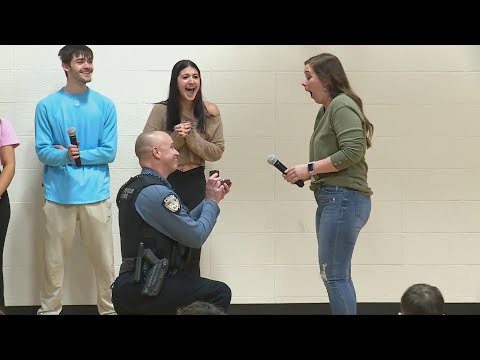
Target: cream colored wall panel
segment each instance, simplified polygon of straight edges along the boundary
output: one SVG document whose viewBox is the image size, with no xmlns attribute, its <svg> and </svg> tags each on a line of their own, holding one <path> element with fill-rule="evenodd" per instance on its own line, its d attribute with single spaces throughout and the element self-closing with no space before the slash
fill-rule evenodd
<svg viewBox="0 0 480 360">
<path fill-rule="evenodd" d="M 314 103 L 313 105 L 309 104 L 278 104 L 277 106 L 275 126 L 270 129 L 270 133 L 277 137 L 289 137 L 293 136 L 303 138 L 308 143 L 313 131 L 315 119 L 320 108 L 320 105 Z"/>
<path fill-rule="evenodd" d="M 170 72 L 176 62 L 183 59 L 187 59 L 191 60 L 199 66 L 201 72 L 208 70 L 210 65 L 208 52 L 212 50 L 210 46 L 194 45 L 100 45 L 92 45 L 91 47 L 94 52 L 95 58 L 95 65 L 105 67 L 110 66 L 117 70 L 127 70 L 156 71 L 160 70 Z M 135 61 L 132 61 L 132 54 L 135 54 Z"/>
<path fill-rule="evenodd" d="M 372 208 L 369 220 L 362 230 L 362 232 L 373 233 L 398 233 L 402 232 L 402 224 L 403 218 L 401 202 L 399 201 L 386 201 L 376 200 L 373 194 L 372 201 Z"/>
<path fill-rule="evenodd" d="M 17 118 L 17 114 L 14 109 L 15 104 L 12 103 L 0 102 L 0 114 L 2 114 L 1 118 L 6 118 L 10 120 L 12 123 L 12 119 L 16 119 Z M 21 125 L 25 126 L 23 123 L 19 125 Z M 0 79 L 0 84 L 2 83 Z M 16 134 L 19 135 L 19 133 Z"/>
<path fill-rule="evenodd" d="M 404 105 L 392 105 L 370 104 L 364 104 L 364 112 L 368 119 L 374 126 L 373 147 L 376 147 L 376 140 L 380 137 L 397 137 L 405 133 L 404 128 L 405 128 L 408 114 L 405 114 L 404 108 L 410 109 L 410 106 Z M 407 131 L 412 132 L 412 128 L 407 128 Z M 359 93 L 358 95 L 363 99 L 363 95 Z"/>
<path fill-rule="evenodd" d="M 270 104 L 274 102 L 274 98 L 275 78 L 273 73 L 269 72 L 214 72 L 211 77 L 212 87 L 210 91 L 210 99 L 216 99 L 217 103 L 236 104 L 248 103 L 257 104 Z"/>
<path fill-rule="evenodd" d="M 200 262 L 200 272 L 202 277 L 210 278 L 211 276 L 211 265 L 212 251 L 211 247 L 212 241 L 212 237 L 209 237 L 205 243 L 202 246 Z"/>
<path fill-rule="evenodd" d="M 248 138 L 230 138 L 226 139 L 226 149 L 221 159 L 214 164 L 219 167 L 225 169 L 260 169 L 264 170 L 271 166 L 266 161 L 268 155 L 273 152 L 274 145 L 273 138 L 269 137 L 253 138 Z"/>
<path fill-rule="evenodd" d="M 305 164 L 309 162 L 309 146 L 310 138 L 292 136 L 290 137 L 275 137 L 274 141 L 275 147 L 274 153 L 281 162 L 288 168 L 297 165 L 301 164 Z M 267 164 L 266 160 L 267 156 L 265 156 L 265 163 Z M 312 118 L 312 126 L 314 120 Z"/>
<path fill-rule="evenodd" d="M 285 138 L 277 137 L 275 140 L 275 151 L 274 153 L 279 161 L 289 168 L 293 166 L 308 163 L 309 159 L 309 148 L 308 150 L 309 139 L 297 137 L 293 138 Z M 297 185 L 291 184 L 284 180 L 280 171 L 270 165 L 266 165 L 273 168 L 274 172 L 275 200 L 310 201 L 314 201 L 314 197 L 313 193 L 309 188 L 310 183 L 307 180 L 303 188 L 298 187 Z"/>
<path fill-rule="evenodd" d="M 452 115 L 448 120 L 455 120 L 456 126 L 461 130 L 457 130 L 459 135 L 476 136 L 480 136 L 480 123 L 478 120 L 480 117 L 480 101 L 472 105 L 468 104 L 463 105 L 459 106 L 455 106 L 451 111 Z M 452 133 L 456 130 L 452 129 Z"/>
<path fill-rule="evenodd" d="M 214 235 L 227 233 L 269 233 L 273 232 L 274 220 L 273 202 L 269 201 L 242 201 L 230 202 L 225 200 L 220 204 L 221 212 L 214 230 Z"/>
<path fill-rule="evenodd" d="M 444 297 L 446 302 L 449 303 L 463 303 L 467 304 L 471 303 L 476 303 L 480 297 L 480 296 L 466 296 L 460 297 L 450 296 L 447 298 Z M 476 313 L 471 311 L 468 305 L 466 305 L 461 313 L 461 315 L 477 315 Z M 448 316 L 448 311 L 446 313 Z"/>
<path fill-rule="evenodd" d="M 404 203 L 402 206 L 403 220 L 404 218 L 403 229 L 406 232 L 430 232 L 434 233 L 439 232 L 455 233 L 460 232 L 479 232 L 480 230 L 480 202 L 464 201 L 410 201 Z"/>
<path fill-rule="evenodd" d="M 114 230 L 113 233 L 114 255 L 114 264 L 119 267 L 121 266 L 122 260 L 121 250 L 120 237 L 118 227 L 118 222 L 114 224 L 112 220 L 112 229 L 116 229 L 116 233 Z M 115 206 L 114 204 L 112 207 Z"/>
<path fill-rule="evenodd" d="M 21 238 L 25 239 L 25 241 L 29 241 L 33 244 L 41 240 L 45 226 L 44 224 L 43 209 L 44 201 L 42 197 L 38 202 L 19 203 L 17 202 L 11 203 L 11 216 L 7 233 L 8 234 L 12 235 L 12 241 L 16 241 L 16 239 Z M 4 254 L 4 258 L 10 255 L 8 254 Z"/>
<path fill-rule="evenodd" d="M 476 105 L 468 104 L 453 104 L 449 102 L 432 105 L 425 105 L 405 106 L 401 108 L 402 129 L 400 134 L 407 139 L 412 138 L 419 138 L 424 139 L 427 135 L 431 138 L 439 137 L 445 139 L 445 147 L 449 144 L 448 139 L 453 137 L 472 136 L 480 136 L 480 124 L 478 120 L 480 116 L 480 100 Z"/>
<path fill-rule="evenodd" d="M 51 70 L 55 70 L 62 74 L 63 72 L 61 62 L 58 56 L 58 51 L 65 45 L 16 45 L 12 47 L 13 51 L 15 69 L 24 70 L 35 70 L 38 72 L 42 72 Z M 4 54 L 0 49 L 0 53 Z"/>
<path fill-rule="evenodd" d="M 298 185 L 288 183 L 287 181 L 283 179 L 282 175 L 278 169 L 275 169 L 274 176 L 275 196 L 275 200 L 280 201 L 310 201 L 315 202 L 314 193 L 309 189 L 310 182 L 305 180 L 303 189 L 297 186 Z"/>
<path fill-rule="evenodd" d="M 456 106 L 457 104 L 480 105 L 480 75 L 477 71 L 473 73 L 460 73 L 456 74 L 456 80 L 452 87 L 451 91 L 453 91 L 455 95 L 452 99 Z"/>
<path fill-rule="evenodd" d="M 391 104 L 396 105 L 400 104 L 421 105 L 426 104 L 461 103 L 466 101 L 462 99 L 463 91 L 457 92 L 456 90 L 460 87 L 468 84 L 461 74 L 453 72 L 453 68 L 451 72 L 359 72 L 350 73 L 351 84 L 354 90 L 361 96 L 364 103 L 373 104 Z"/>
<path fill-rule="evenodd" d="M 223 123 L 224 135 L 226 138 L 235 137 L 245 137 L 249 138 L 260 137 L 270 137 L 274 134 L 276 126 L 274 122 L 275 112 L 275 106 L 272 104 L 217 104 L 220 110 Z"/>
<path fill-rule="evenodd" d="M 138 160 L 135 154 L 135 143 L 138 135 L 123 135 L 118 137 L 118 141 L 117 152 L 114 162 L 108 165 L 112 169 L 120 169 L 131 168 L 137 169 L 138 174 L 141 170 Z M 126 182 L 129 179 L 125 179 Z M 78 140 L 81 141 L 81 139 Z"/>
<path fill-rule="evenodd" d="M 471 153 L 472 149 L 478 145 L 478 140 L 461 137 L 447 137 L 443 138 L 437 137 L 429 138 L 411 138 L 402 140 L 400 167 L 407 169 L 456 169 L 469 168 L 473 167 L 476 160 L 476 153 Z"/>
<path fill-rule="evenodd" d="M 16 87 L 13 86 L 14 82 L 15 84 L 13 72 L 12 70 L 0 70 L 0 85 L 1 83 L 0 90 L 0 102 L 15 102 L 21 100 L 17 98 L 12 90 Z"/>
<path fill-rule="evenodd" d="M 366 158 L 369 170 L 376 169 L 402 169 L 408 161 L 403 159 L 404 157 L 404 147 L 406 147 L 403 140 L 399 137 L 375 137 L 373 146 L 366 151 Z"/>
<path fill-rule="evenodd" d="M 275 241 L 275 265 L 318 265 L 318 248 L 316 234 L 312 233 L 299 234 L 291 233 L 286 234 L 284 233 L 275 233 L 274 239 Z"/>
<path fill-rule="evenodd" d="M 10 45 L 0 45 L 0 70 L 6 69 L 10 69 L 14 68 L 15 64 L 14 59 L 14 46 Z"/>
<path fill-rule="evenodd" d="M 118 191 L 122 185 L 128 181 L 132 177 L 137 175 L 141 172 L 141 168 L 138 164 L 135 168 L 114 168 L 113 165 L 110 169 L 110 174 L 111 185 L 110 187 L 112 200 L 117 195 Z"/>
<path fill-rule="evenodd" d="M 320 273 L 318 265 L 297 265 L 295 266 L 292 265 L 288 266 L 275 266 L 275 296 L 286 297 L 286 296 L 293 297 L 299 296 L 306 297 L 323 297 L 327 296 L 326 290 L 320 276 Z"/>
<path fill-rule="evenodd" d="M 446 302 L 451 302 L 450 297 L 460 299 L 464 299 L 468 302 L 476 302 L 480 297 L 480 287 L 477 281 L 480 269 L 479 265 L 472 265 L 468 266 L 462 265 L 436 265 L 382 266 L 358 265 L 352 269 L 353 279 L 357 293 L 357 300 L 363 302 L 370 302 L 374 301 L 389 302 L 399 301 L 404 291 L 411 285 L 417 283 L 426 283 L 436 286 L 442 291 Z"/>
<path fill-rule="evenodd" d="M 405 264 L 416 264 L 420 265 L 425 264 L 450 265 L 480 265 L 480 259 L 477 254 L 480 253 L 480 234 L 476 233 L 409 233 L 405 235 Z"/>
<path fill-rule="evenodd" d="M 346 71 L 376 71 L 380 72 L 389 71 L 395 71 L 402 72 L 409 71 L 420 72 L 437 71 L 442 72 L 454 69 L 458 69 L 458 71 L 478 71 L 480 67 L 478 60 L 480 57 L 480 46 L 446 45 L 354 45 L 320 45 L 320 52 L 333 52 L 341 61 Z"/>
<path fill-rule="evenodd" d="M 168 94 L 168 88 L 170 80 L 170 72 L 166 71 L 120 71 L 116 72 L 112 69 L 100 69 L 97 65 L 91 85 L 92 89 L 96 90 L 109 98 L 116 103 L 125 103 L 129 104 L 142 103 L 147 103 L 151 104 L 166 99 Z"/>
<path fill-rule="evenodd" d="M 441 200 L 445 201 L 474 200 L 478 200 L 478 191 L 474 191 L 478 186 L 480 179 L 477 172 L 472 169 L 445 169 L 419 170 L 404 170 L 401 176 L 403 184 L 403 200 L 411 200 L 418 201 L 425 200 L 436 201 Z M 477 194 L 477 198 L 471 197 L 475 193 Z"/>
<path fill-rule="evenodd" d="M 223 265 L 248 265 L 252 266 L 263 265 L 273 265 L 274 261 L 274 245 L 273 234 L 241 233 L 232 233 L 230 234 L 226 233 L 211 236 L 211 260 L 212 266 Z"/>
<path fill-rule="evenodd" d="M 116 105 L 118 122 L 117 123 L 117 127 L 118 135 L 121 136 L 125 135 L 138 136 L 142 132 L 149 115 L 154 105 L 149 103 L 136 104 L 132 104 L 118 103 Z M 130 151 L 134 154 L 134 150 L 133 147 Z M 123 146 L 123 144 L 119 143 L 119 146 Z"/>
<path fill-rule="evenodd" d="M 111 193 L 111 198 L 110 200 L 112 204 L 112 233 L 119 236 L 120 230 L 119 231 L 118 212 L 118 208 L 116 204 L 116 197 L 118 190 L 116 191 Z M 120 245 L 120 242 L 117 243 Z M 120 250 L 122 249 L 117 249 Z"/>
<path fill-rule="evenodd" d="M 65 75 L 61 67 L 57 70 L 46 70 L 42 71 L 34 70 L 13 71 L 12 76 L 12 80 L 15 85 L 8 89 L 10 96 L 10 101 L 26 103 L 36 103 L 52 93 L 61 89 L 65 84 Z M 0 92 L 0 101 L 2 98 Z M 0 78 L 4 78 L 1 74 Z M 31 85 L 35 83 L 35 87 Z"/>
<path fill-rule="evenodd" d="M 274 270 L 273 266 L 237 266 L 230 265 L 226 266 L 212 266 L 211 270 L 212 278 L 226 283 L 231 288 L 233 297 L 245 297 L 266 298 L 270 298 L 274 296 Z"/>
<path fill-rule="evenodd" d="M 352 265 L 352 276 L 356 291 L 357 297 L 357 301 L 362 302 L 369 302 L 374 300 L 381 302 L 399 302 L 401 296 L 408 286 L 416 282 L 408 268 L 409 267 L 397 265 L 395 266 L 389 265 L 371 265 L 367 264 L 363 265 Z M 420 282 L 429 280 L 425 278 Z"/>
<path fill-rule="evenodd" d="M 15 129 L 17 136 L 34 136 L 35 128 L 34 122 L 36 103 L 16 103 L 2 104 L 7 106 L 6 112 L 1 112 L 1 117 L 6 117 L 13 125 Z"/>
<path fill-rule="evenodd" d="M 407 247 L 403 234 L 399 233 L 368 233 L 362 231 L 357 240 L 353 256 L 352 263 L 356 265 L 369 265 L 373 264 L 384 265 L 401 265 L 407 263 L 406 259 Z"/>
<path fill-rule="evenodd" d="M 437 233 L 433 234 L 409 234 L 405 234 L 405 264 L 411 265 L 412 264 L 424 265 L 449 264 L 450 250 L 449 237 L 454 234 Z"/>
<path fill-rule="evenodd" d="M 315 233 L 315 215 L 317 206 L 315 202 L 311 201 L 276 201 L 274 206 L 275 212 L 275 233 Z"/>
<path fill-rule="evenodd" d="M 403 87 L 401 83 L 401 76 L 407 76 L 403 73 L 385 72 L 350 72 L 346 75 L 349 77 L 350 83 L 353 89 L 361 98 L 364 104 L 373 105 L 391 105 L 395 106 L 402 105 L 406 100 L 408 88 Z"/>
<path fill-rule="evenodd" d="M 16 164 L 16 168 L 20 169 L 43 170 L 43 165 L 38 159 L 35 149 L 35 138 L 30 135 L 26 136 L 17 136 L 20 146 L 16 148 L 15 153 Z"/>
<path fill-rule="evenodd" d="M 303 63 L 296 72 L 288 73 L 278 73 L 276 76 L 276 102 L 279 104 L 311 104 L 313 101 L 311 97 L 310 93 L 306 92 L 302 84 L 305 78 L 303 72 L 304 68 Z M 314 120 L 313 118 L 312 124 Z"/>
<path fill-rule="evenodd" d="M 391 169 L 369 169 L 368 176 L 368 183 L 374 194 L 374 200 L 402 200 L 402 190 L 403 192 L 404 181 L 411 179 L 404 176 L 403 170 Z"/>
<path fill-rule="evenodd" d="M 274 188 L 272 187 L 273 175 L 272 171 L 269 169 L 243 169 L 245 170 L 228 169 L 224 170 L 220 168 L 218 169 L 223 179 L 229 178 L 232 182 L 231 192 L 224 198 L 229 201 L 255 201 L 274 200 Z M 206 170 L 206 175 L 208 178 L 208 170 Z"/>
<path fill-rule="evenodd" d="M 294 71 L 298 70 L 303 71 L 303 64 L 305 60 L 317 53 L 318 46 L 312 45 L 223 45 L 219 46 L 205 46 L 209 52 L 208 62 L 212 70 L 219 71 L 229 71 L 229 70 L 254 72 L 263 71 Z"/>
<path fill-rule="evenodd" d="M 5 306 L 29 306 L 33 304 L 39 304 L 40 284 L 39 276 L 42 270 L 37 266 L 20 267 L 5 267 L 4 272 Z"/>
<path fill-rule="evenodd" d="M 219 106 L 221 112 L 221 108 L 220 105 L 212 95 L 213 91 L 212 74 L 211 72 L 202 70 L 202 68 L 200 68 L 201 72 L 202 82 L 202 90 L 203 100 L 205 101 L 209 101 L 215 103 Z M 169 86 L 169 83 L 167 83 L 167 86 Z"/>
<path fill-rule="evenodd" d="M 27 267 L 38 264 L 37 255 L 39 252 L 43 252 L 43 244 L 38 236 L 32 237 L 21 236 L 20 232 L 14 231 L 16 232 L 9 232 L 6 238 L 3 253 L 4 253 L 3 260 L 3 265 L 5 268 L 10 267 L 14 268 Z M 43 229 L 37 226 L 33 229 L 29 229 L 32 231 L 38 230 L 38 234 L 41 234 Z M 23 223 L 25 227 L 31 227 L 31 225 L 24 222 Z"/>
<path fill-rule="evenodd" d="M 16 173 L 8 188 L 10 203 L 20 202 L 25 203 L 41 203 L 43 199 L 43 189 L 41 186 L 42 183 L 43 169 L 16 169 Z"/>
<path fill-rule="evenodd" d="M 410 278 L 412 283 L 425 282 L 436 286 L 441 290 L 446 302 L 451 302 L 450 297 L 476 297 L 475 303 L 480 299 L 480 286 L 478 280 L 480 273 L 480 266 L 476 265 L 417 265 L 408 267 Z"/>
</svg>

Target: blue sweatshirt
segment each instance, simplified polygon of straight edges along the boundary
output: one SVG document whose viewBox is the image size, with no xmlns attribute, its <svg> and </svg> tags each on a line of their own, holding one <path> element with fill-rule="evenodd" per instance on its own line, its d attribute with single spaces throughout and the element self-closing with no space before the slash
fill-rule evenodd
<svg viewBox="0 0 480 360">
<path fill-rule="evenodd" d="M 105 200 L 110 197 L 110 179 L 108 163 L 114 162 L 117 149 L 117 116 L 115 106 L 111 100 L 90 88 L 83 94 L 68 94 L 63 89 L 46 97 L 37 104 L 35 116 L 35 134 L 36 152 L 39 159 L 44 165 L 43 182 L 45 189 L 45 199 L 60 204 L 89 204 Z M 75 163 L 69 160 L 67 150 L 56 149 L 53 145 L 61 145 L 67 149 L 70 143 L 70 139 L 67 132 L 68 128 L 75 128 L 80 151 L 81 167 L 76 167 Z"/>
</svg>

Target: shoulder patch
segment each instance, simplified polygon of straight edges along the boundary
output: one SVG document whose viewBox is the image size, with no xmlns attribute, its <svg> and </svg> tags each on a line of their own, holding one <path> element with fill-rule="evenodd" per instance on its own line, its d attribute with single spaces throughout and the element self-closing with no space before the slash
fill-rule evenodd
<svg viewBox="0 0 480 360">
<path fill-rule="evenodd" d="M 174 194 L 170 194 L 163 200 L 163 204 L 166 209 L 173 213 L 177 213 L 179 212 L 181 207 L 180 202 L 176 195 Z"/>
</svg>

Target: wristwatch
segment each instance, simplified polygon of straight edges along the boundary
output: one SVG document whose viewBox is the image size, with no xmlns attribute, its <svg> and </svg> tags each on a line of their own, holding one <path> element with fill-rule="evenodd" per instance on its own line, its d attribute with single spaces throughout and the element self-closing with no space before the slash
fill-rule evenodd
<svg viewBox="0 0 480 360">
<path fill-rule="evenodd" d="M 310 164 L 309 162 L 307 168 L 310 175 L 313 176 L 315 175 L 314 170 L 314 162 L 310 162 Z"/>
</svg>

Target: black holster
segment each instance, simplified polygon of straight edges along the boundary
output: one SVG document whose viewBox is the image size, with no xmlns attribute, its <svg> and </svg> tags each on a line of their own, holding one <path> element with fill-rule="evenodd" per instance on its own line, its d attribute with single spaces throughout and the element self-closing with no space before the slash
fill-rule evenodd
<svg viewBox="0 0 480 360">
<path fill-rule="evenodd" d="M 137 257 L 135 263 L 135 282 L 140 283 L 145 273 L 145 281 L 142 290 L 142 295 L 150 296 L 154 296 L 158 295 L 160 291 L 168 271 L 168 267 L 169 263 L 167 258 L 158 259 L 156 255 L 149 249 L 145 249 L 143 243 L 140 242 Z"/>
<path fill-rule="evenodd" d="M 168 270 L 168 259 L 164 258 L 160 260 L 156 256 L 150 249 L 146 249 L 145 252 L 144 257 L 146 261 L 150 266 L 147 272 L 144 286 L 142 290 L 142 295 L 151 296 L 156 296 L 160 291 Z"/>
</svg>

